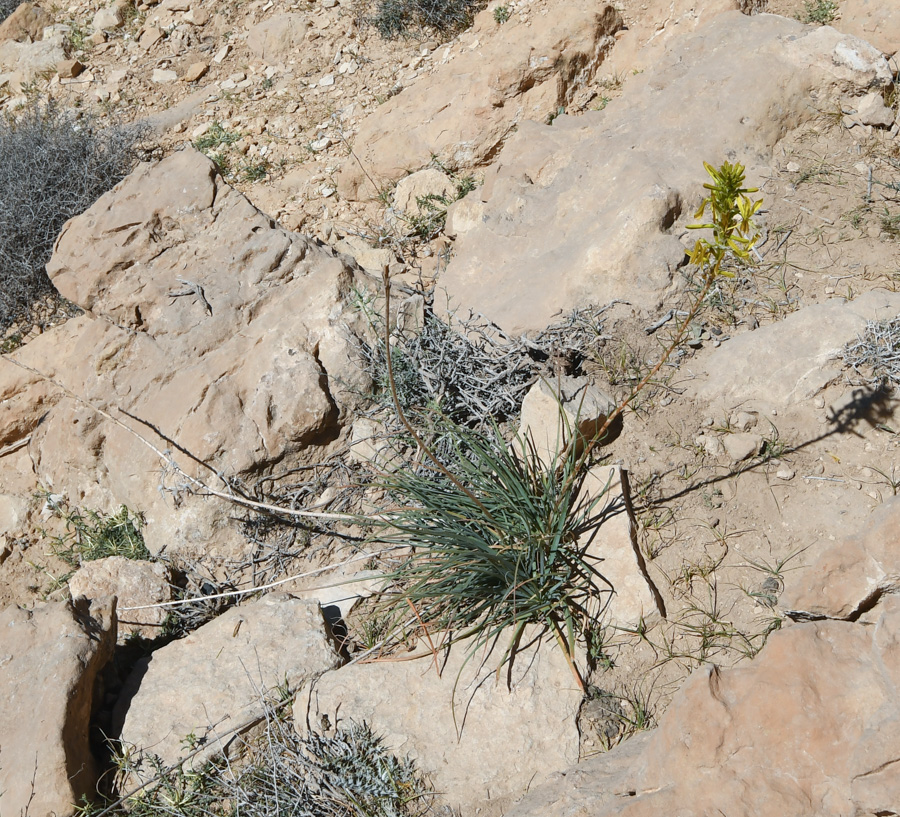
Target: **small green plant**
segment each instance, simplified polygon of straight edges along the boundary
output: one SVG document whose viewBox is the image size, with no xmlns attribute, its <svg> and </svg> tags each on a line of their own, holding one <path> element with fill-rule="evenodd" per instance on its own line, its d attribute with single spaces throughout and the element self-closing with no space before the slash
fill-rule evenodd
<svg viewBox="0 0 900 817">
<path fill-rule="evenodd" d="M 507 22 L 510 18 L 510 9 L 508 5 L 501 5 L 494 8 L 493 13 L 493 18 L 498 25 L 501 25 Z"/>
<path fill-rule="evenodd" d="M 444 228 L 446 221 L 448 207 L 476 188 L 476 182 L 473 176 L 458 177 L 451 174 L 451 179 L 454 183 L 455 191 L 454 195 L 445 195 L 429 194 L 416 199 L 418 214 L 407 217 L 411 234 L 425 241 L 429 241 L 438 235 Z M 435 161 L 434 164 L 442 170 L 446 170 Z"/>
<path fill-rule="evenodd" d="M 379 482 L 402 507 L 381 524 L 380 541 L 390 544 L 416 543 L 416 556 L 405 559 L 390 577 L 394 589 L 383 596 L 382 605 L 395 615 L 412 608 L 414 617 L 449 636 L 452 642 L 472 639 L 470 653 L 506 634 L 508 641 L 501 665 L 512 660 L 527 626 L 536 624 L 554 636 L 580 684 L 581 680 L 574 662 L 575 640 L 587 622 L 598 619 L 612 590 L 588 552 L 588 533 L 612 509 L 600 507 L 605 495 L 583 497 L 581 489 L 586 472 L 581 470 L 574 446 L 555 468 L 542 461 L 531 440 L 519 438 L 508 444 L 495 426 L 486 432 L 470 430 L 446 420 L 441 423 L 456 452 L 456 468 L 430 477 L 405 468 L 383 476 Z"/>
<path fill-rule="evenodd" d="M 239 132 L 225 130 L 218 121 L 214 121 L 208 130 L 194 142 L 194 147 L 218 164 L 224 170 L 229 163 L 226 157 L 226 149 L 239 140 L 241 136 Z"/>
<path fill-rule="evenodd" d="M 83 28 L 76 22 L 71 22 L 66 33 L 66 40 L 68 49 L 72 53 L 89 51 L 92 46 L 91 42 L 88 37 L 88 31 Z"/>
<path fill-rule="evenodd" d="M 65 522 L 66 533 L 56 538 L 53 547 L 54 553 L 73 567 L 79 567 L 81 563 L 111 556 L 120 556 L 131 559 L 148 560 L 152 558 L 145 546 L 141 532 L 143 519 L 123 505 L 115 514 L 105 515 L 92 510 L 83 511 L 69 506 L 64 499 L 56 495 L 46 495 L 47 505 L 56 516 Z"/>
<path fill-rule="evenodd" d="M 804 13 L 801 19 L 804 23 L 824 25 L 833 21 L 837 12 L 838 6 L 835 0 L 805 0 L 804 5 Z"/>
<path fill-rule="evenodd" d="M 249 162 L 243 165 L 239 170 L 237 175 L 240 180 L 250 183 L 260 181 L 268 175 L 270 168 L 269 160 L 263 159 L 257 162 Z"/>
<path fill-rule="evenodd" d="M 885 206 L 880 222 L 881 229 L 884 234 L 895 239 L 900 237 L 900 214 L 892 214 Z"/>
</svg>

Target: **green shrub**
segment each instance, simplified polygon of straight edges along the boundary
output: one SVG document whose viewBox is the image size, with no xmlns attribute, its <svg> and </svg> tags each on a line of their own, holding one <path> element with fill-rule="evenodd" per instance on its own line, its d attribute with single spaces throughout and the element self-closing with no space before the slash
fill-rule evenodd
<svg viewBox="0 0 900 817">
<path fill-rule="evenodd" d="M 406 468 L 381 476 L 380 484 L 400 508 L 382 521 L 379 541 L 397 545 L 414 542 L 416 550 L 390 575 L 394 588 L 382 598 L 383 605 L 394 620 L 413 609 L 415 618 L 451 635 L 452 642 L 473 638 L 471 652 L 505 634 L 508 640 L 504 661 L 511 660 L 527 625 L 537 625 L 557 639 L 574 673 L 574 641 L 587 623 L 598 619 L 613 589 L 587 552 L 590 531 L 597 529 L 608 515 L 623 510 L 605 503 L 605 491 L 590 499 L 581 493 L 587 471 L 574 445 L 555 463 L 544 463 L 530 440 L 517 438 L 507 443 L 497 428 L 477 432 L 443 419 L 439 432 L 454 445 L 456 460 L 451 470 L 431 475 Z"/>
<path fill-rule="evenodd" d="M 824 25 L 830 23 L 834 20 L 838 7 L 834 0 L 806 0 L 804 4 L 804 13 L 802 17 L 802 21 L 807 23 Z"/>
<path fill-rule="evenodd" d="M 379 0 L 375 15 L 369 21 L 386 40 L 418 30 L 430 29 L 445 35 L 449 35 L 464 29 L 470 25 L 475 13 L 484 5 L 483 0 Z"/>
<path fill-rule="evenodd" d="M 45 271 L 55 241 L 65 222 L 86 209 L 130 172 L 139 159 L 138 145 L 146 130 L 139 126 L 103 128 L 93 116 L 68 111 L 53 103 L 43 106 L 33 99 L 19 115 L 0 116 L 0 281 L 0 336 L 16 322 L 33 320 L 32 308 L 37 300 L 54 291 Z"/>
<path fill-rule="evenodd" d="M 141 530 L 144 524 L 141 516 L 132 512 L 123 505 L 115 514 L 105 515 L 92 510 L 83 511 L 69 506 L 65 500 L 55 495 L 47 495 L 47 504 L 54 514 L 65 522 L 66 533 L 55 539 L 53 549 L 56 555 L 73 567 L 79 567 L 82 563 L 112 556 L 118 556 L 139 560 L 150 560 L 151 555 L 145 546 Z"/>
</svg>

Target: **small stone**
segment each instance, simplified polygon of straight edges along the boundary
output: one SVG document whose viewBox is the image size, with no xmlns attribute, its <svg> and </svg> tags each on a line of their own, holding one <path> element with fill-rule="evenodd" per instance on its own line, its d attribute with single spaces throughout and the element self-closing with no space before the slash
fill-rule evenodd
<svg viewBox="0 0 900 817">
<path fill-rule="evenodd" d="M 230 46 L 226 44 L 217 52 L 213 58 L 213 62 L 217 64 L 221 64 L 228 55 L 230 51 Z"/>
<path fill-rule="evenodd" d="M 334 8 L 337 4 L 337 0 L 321 0 L 321 6 L 327 9 Z"/>
<path fill-rule="evenodd" d="M 797 162 L 792 161 L 787 164 L 786 169 L 788 172 L 795 173 L 800 171 L 801 167 Z"/>
<path fill-rule="evenodd" d="M 184 15 L 183 20 L 192 25 L 199 27 L 205 25 L 209 19 L 209 12 L 202 9 L 192 9 Z"/>
<path fill-rule="evenodd" d="M 89 37 L 90 41 L 93 45 L 98 46 L 107 43 L 107 34 L 103 31 L 96 31 Z"/>
<path fill-rule="evenodd" d="M 319 152 L 328 148 L 331 144 L 331 140 L 327 137 L 323 137 L 321 138 L 310 142 L 309 146 L 314 152 Z"/>
<path fill-rule="evenodd" d="M 92 26 L 95 31 L 108 30 L 114 30 L 120 28 L 123 23 L 122 10 L 116 5 L 108 8 L 104 8 L 97 11 L 93 18 Z"/>
<path fill-rule="evenodd" d="M 786 481 L 793 479 L 795 476 L 795 471 L 786 467 L 777 469 L 776 476 L 779 479 Z"/>
<path fill-rule="evenodd" d="M 318 83 L 319 87 L 325 87 L 334 85 L 335 81 L 334 74 L 327 74 L 320 79 Z"/>
<path fill-rule="evenodd" d="M 148 51 L 159 42 L 163 39 L 163 33 L 158 27 L 149 27 L 142 33 L 139 39 L 139 44 L 143 49 Z"/>
<path fill-rule="evenodd" d="M 725 452 L 721 441 L 715 436 L 700 435 L 694 439 L 695 445 L 703 450 L 708 456 L 719 456 Z"/>
<path fill-rule="evenodd" d="M 819 395 L 814 400 L 814 404 L 816 408 L 820 409 L 824 408 L 825 404 L 824 396 Z"/>
<path fill-rule="evenodd" d="M 323 198 L 328 198 L 332 196 L 336 191 L 333 187 L 324 186 L 320 189 L 320 193 Z"/>
<path fill-rule="evenodd" d="M 894 111 L 885 105 L 881 93 L 868 93 L 861 98 L 857 106 L 857 111 L 855 118 L 864 125 L 889 128 L 894 124 Z"/>
<path fill-rule="evenodd" d="M 192 131 L 191 136 L 192 140 L 195 140 L 201 137 L 210 130 L 212 122 L 205 122 L 197 127 Z"/>
<path fill-rule="evenodd" d="M 72 59 L 60 62 L 57 66 L 57 73 L 60 79 L 71 79 L 77 77 L 84 69 L 84 65 L 77 60 Z"/>
<path fill-rule="evenodd" d="M 190 65 L 181 79 L 185 82 L 196 82 L 206 74 L 209 68 L 208 62 L 197 62 Z"/>
<path fill-rule="evenodd" d="M 758 435 L 746 433 L 736 433 L 725 436 L 722 442 L 727 454 L 733 462 L 740 462 L 758 454 L 762 447 L 763 443 L 762 438 Z"/>
<path fill-rule="evenodd" d="M 757 425 L 758 419 L 756 415 L 745 411 L 740 411 L 731 416 L 731 426 L 745 432 L 749 431 Z"/>
<path fill-rule="evenodd" d="M 175 82 L 178 78 L 177 74 L 174 70 L 158 69 L 154 69 L 151 76 L 151 81 L 158 84 L 165 84 Z"/>
</svg>

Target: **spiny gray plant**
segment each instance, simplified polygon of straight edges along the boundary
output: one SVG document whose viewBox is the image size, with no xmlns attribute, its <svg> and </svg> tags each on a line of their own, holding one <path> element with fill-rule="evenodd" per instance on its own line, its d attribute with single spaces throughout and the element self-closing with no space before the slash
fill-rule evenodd
<svg viewBox="0 0 900 817">
<path fill-rule="evenodd" d="M 15 11 L 19 4 L 19 0 L 0 0 L 0 24 L 11 15 Z"/>
<path fill-rule="evenodd" d="M 513 338 L 479 316 L 457 317 L 452 327 L 427 308 L 422 329 L 419 333 L 397 333 L 392 342 L 392 360 L 396 390 L 402 409 L 414 414 L 423 410 L 437 410 L 445 416 L 462 424 L 480 426 L 509 419 L 517 415 L 525 392 L 536 382 L 544 368 L 561 364 L 564 369 L 576 368 L 580 362 L 597 354 L 598 344 L 605 340 L 602 315 L 608 307 L 591 307 L 575 311 L 562 320 L 532 337 Z M 361 354 L 383 404 L 392 405 L 388 380 L 382 319 L 367 311 L 378 337 L 377 343 L 361 347 Z"/>
<path fill-rule="evenodd" d="M 52 102 L 45 105 L 32 99 L 23 111 L 0 116 L 0 281 L 0 336 L 16 322 L 31 320 L 33 306 L 37 300 L 54 291 L 45 271 L 56 238 L 67 220 L 85 210 L 131 171 L 139 159 L 139 145 L 147 130 L 140 126 L 103 127 L 89 114 L 69 111 Z"/>
<path fill-rule="evenodd" d="M 264 730 L 257 738 L 245 740 L 236 759 L 211 762 L 198 769 L 190 769 L 188 764 L 166 769 L 157 758 L 150 756 L 145 770 L 154 780 L 144 789 L 106 807 L 98 804 L 85 805 L 80 811 L 81 817 L 171 817 L 210 817 L 214 815 L 242 815 L 246 817 L 416 817 L 426 812 L 431 803 L 432 791 L 411 760 L 394 757 L 367 724 L 351 722 L 327 735 L 313 732 L 300 737 L 290 719 L 270 703 L 267 708 Z M 132 761 L 126 758 L 120 764 L 124 772 L 130 770 Z"/>
<path fill-rule="evenodd" d="M 475 13 L 484 5 L 483 0 L 380 0 L 375 15 L 370 21 L 384 39 L 392 39 L 421 29 L 431 29 L 443 34 L 452 34 L 468 27 L 471 23 Z"/>
<path fill-rule="evenodd" d="M 844 363 L 849 366 L 862 378 L 863 382 L 873 386 L 889 385 L 895 387 L 900 386 L 900 316 L 892 319 L 867 322 L 863 333 L 856 341 L 849 344 L 843 350 Z"/>
</svg>

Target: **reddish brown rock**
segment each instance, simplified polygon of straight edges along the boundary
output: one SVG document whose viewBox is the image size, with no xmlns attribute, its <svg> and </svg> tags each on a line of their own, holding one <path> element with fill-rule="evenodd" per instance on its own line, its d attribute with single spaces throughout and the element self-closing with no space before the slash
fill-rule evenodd
<svg viewBox="0 0 900 817">
<path fill-rule="evenodd" d="M 77 77 L 84 69 L 84 65 L 76 59 L 61 61 L 57 66 L 57 74 L 62 79 L 69 79 Z"/>
</svg>

